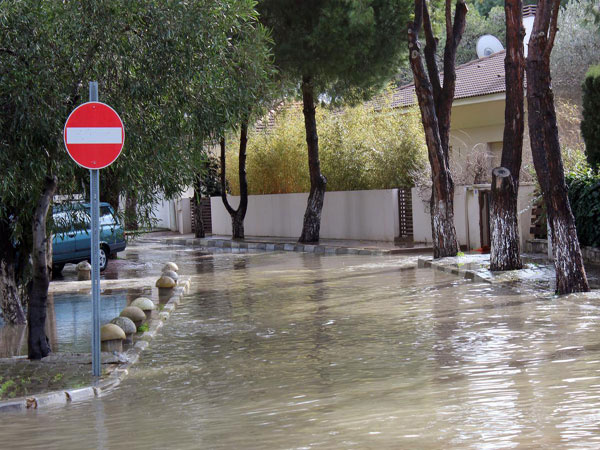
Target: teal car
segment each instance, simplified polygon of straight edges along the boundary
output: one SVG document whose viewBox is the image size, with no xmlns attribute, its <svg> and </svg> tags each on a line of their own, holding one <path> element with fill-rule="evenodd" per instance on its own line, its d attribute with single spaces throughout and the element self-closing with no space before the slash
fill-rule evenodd
<svg viewBox="0 0 600 450">
<path fill-rule="evenodd" d="M 90 207 L 89 203 L 71 203 L 63 205 L 56 205 L 53 209 L 54 232 L 52 241 L 53 247 L 53 273 L 60 274 L 66 263 L 76 263 L 91 259 L 91 230 Z M 99 255 L 101 272 L 106 269 L 109 257 L 126 248 L 125 232 L 119 220 L 110 204 L 101 202 L 100 207 L 99 225 L 100 233 L 100 246 Z"/>
</svg>

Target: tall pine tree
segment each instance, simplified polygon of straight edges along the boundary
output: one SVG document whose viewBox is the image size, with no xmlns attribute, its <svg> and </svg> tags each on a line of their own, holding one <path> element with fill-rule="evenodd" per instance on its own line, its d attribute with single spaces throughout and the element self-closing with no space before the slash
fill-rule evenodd
<svg viewBox="0 0 600 450">
<path fill-rule="evenodd" d="M 264 0 L 259 2 L 257 8 L 261 17 L 261 22 L 271 29 L 274 42 L 275 63 L 284 79 L 292 83 L 302 94 L 311 186 L 300 242 L 315 242 L 319 240 L 320 220 L 327 180 L 320 171 L 317 125 L 315 117 L 316 104 L 319 99 L 335 102 L 343 102 L 367 98 L 395 74 L 405 50 L 404 39 L 409 10 L 409 0 L 357 0 L 350 2 L 343 0 Z"/>
</svg>

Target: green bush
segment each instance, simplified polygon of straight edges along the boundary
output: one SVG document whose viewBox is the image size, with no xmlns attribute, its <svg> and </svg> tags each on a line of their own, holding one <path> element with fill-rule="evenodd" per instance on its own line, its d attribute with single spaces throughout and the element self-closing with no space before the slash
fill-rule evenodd
<svg viewBox="0 0 600 450">
<path fill-rule="evenodd" d="M 320 107 L 317 112 L 321 168 L 328 181 L 327 191 L 383 189 L 409 187 L 414 184 L 413 176 L 427 165 L 427 152 L 418 110 L 406 110 L 392 109 L 384 105 L 381 110 L 374 111 L 372 106 L 365 104 L 336 111 Z M 293 103 L 279 113 L 274 125 L 270 129 L 250 132 L 247 153 L 247 175 L 250 194 L 262 194 L 306 192 L 310 189 L 306 138 L 301 107 Z M 232 142 L 227 152 L 227 176 L 232 194 L 239 194 L 237 143 Z"/>
<path fill-rule="evenodd" d="M 581 124 L 581 131 L 586 144 L 586 155 L 589 163 L 596 171 L 600 166 L 600 65 L 590 67 L 587 73 L 582 87 L 583 93 L 583 118 Z"/>
<path fill-rule="evenodd" d="M 567 173 L 566 179 L 570 204 L 575 218 L 578 237 L 581 245 L 586 246 L 600 247 L 600 174 L 589 169 Z"/>
</svg>

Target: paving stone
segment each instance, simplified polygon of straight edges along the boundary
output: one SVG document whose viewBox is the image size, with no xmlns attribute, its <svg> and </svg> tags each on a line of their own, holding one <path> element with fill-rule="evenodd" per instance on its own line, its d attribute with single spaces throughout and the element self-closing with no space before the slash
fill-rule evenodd
<svg viewBox="0 0 600 450">
<path fill-rule="evenodd" d="M 28 400 L 34 399 L 28 402 L 28 407 L 36 409 L 42 407 L 63 405 L 67 403 L 67 399 L 66 395 L 64 391 L 55 391 L 57 392 L 52 392 L 29 397 Z"/>
<path fill-rule="evenodd" d="M 295 244 L 290 244 L 286 243 L 285 245 L 284 243 L 284 251 L 294 251 L 295 246 L 293 245 Z"/>
<path fill-rule="evenodd" d="M 78 389 L 70 390 L 65 391 L 66 397 L 67 397 L 67 401 L 72 402 L 76 402 L 89 399 L 95 397 L 94 389 L 90 386 L 91 387 L 86 387 Z"/>
</svg>

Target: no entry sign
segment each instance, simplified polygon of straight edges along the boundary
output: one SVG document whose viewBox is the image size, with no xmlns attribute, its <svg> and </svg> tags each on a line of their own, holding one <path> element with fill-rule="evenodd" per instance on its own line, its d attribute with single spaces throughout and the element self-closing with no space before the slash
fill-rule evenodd
<svg viewBox="0 0 600 450">
<path fill-rule="evenodd" d="M 68 152 L 72 159 L 81 166 L 90 169 L 102 169 L 113 163 L 121 153 L 125 136 L 123 123 L 117 113 L 109 106 L 103 103 L 92 101 L 81 105 L 74 110 L 67 119 L 64 130 L 64 141 Z"/>
</svg>

